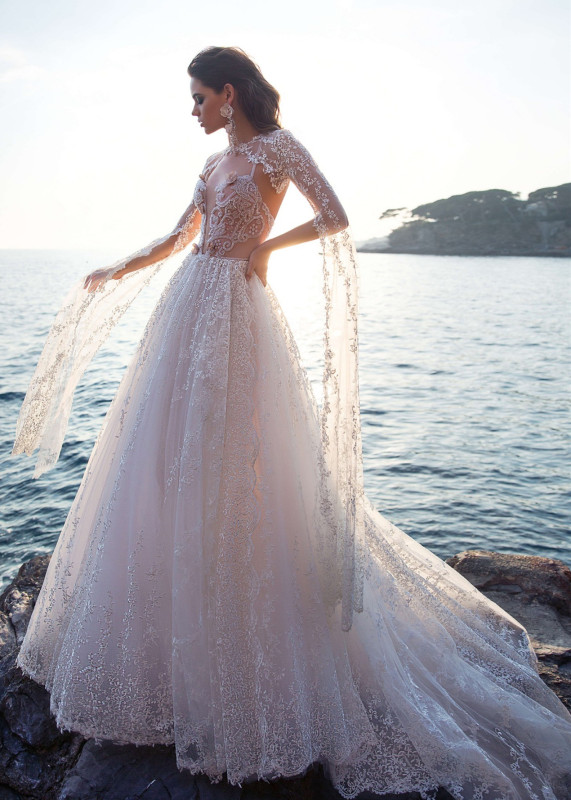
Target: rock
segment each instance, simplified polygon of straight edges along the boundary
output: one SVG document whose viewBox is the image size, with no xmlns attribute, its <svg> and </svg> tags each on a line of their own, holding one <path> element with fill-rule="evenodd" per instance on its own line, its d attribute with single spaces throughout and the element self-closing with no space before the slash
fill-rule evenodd
<svg viewBox="0 0 571 800">
<path fill-rule="evenodd" d="M 484 594 L 524 625 L 530 636 L 534 650 L 538 658 L 541 677 L 571 712 L 571 570 L 562 561 L 535 556 L 508 554 L 477 550 L 468 550 L 450 558 L 446 561 L 459 572 Z"/>
<path fill-rule="evenodd" d="M 0 609 L 9 618 L 11 630 L 16 637 L 18 646 L 21 644 L 38 594 L 42 584 L 50 559 L 50 555 L 36 556 L 36 557 L 22 564 L 16 578 L 4 591 L 0 597 Z"/>
<path fill-rule="evenodd" d="M 544 557 L 501 553 L 481 550 L 467 550 L 446 560 L 452 566 L 481 591 L 487 595 L 491 593 L 515 592 L 524 594 L 517 602 L 527 606 L 535 601 L 555 608 L 567 618 L 571 617 L 571 569 L 561 561 Z"/>
<path fill-rule="evenodd" d="M 198 800 L 199 796 L 195 777 L 178 771 L 172 749 L 163 746 L 154 748 L 147 747 L 141 748 L 125 746 L 120 747 L 104 742 L 98 744 L 89 739 L 84 745 L 76 765 L 65 776 L 58 796 L 58 800 L 74 800 L 78 798 L 101 797 L 107 800 L 122 800 L 143 797 L 147 800 Z M 231 794 L 219 795 L 230 800 Z"/>
<path fill-rule="evenodd" d="M 7 787 L 3 786 L 0 786 L 0 800 L 23 800 L 20 795 L 17 794 Z"/>
<path fill-rule="evenodd" d="M 317 764 L 298 778 L 244 783 L 242 787 L 229 785 L 226 781 L 212 783 L 205 777 L 178 770 L 173 746 L 140 747 L 87 740 L 77 733 L 59 732 L 50 711 L 48 692 L 21 672 L 15 660 L 49 562 L 49 556 L 38 556 L 23 564 L 14 580 L 0 597 L 0 800 L 163 800 L 341 800 Z M 562 562 L 535 557 L 506 555 L 481 551 L 466 551 L 447 561 L 483 592 L 524 624 L 530 633 L 541 664 L 542 677 L 561 699 L 571 707 L 571 572 Z M 421 800 L 417 793 L 383 796 L 381 800 Z M 451 800 L 450 794 L 441 788 L 437 800 Z M 365 793 L 358 800 L 375 800 L 376 795 Z"/>
<path fill-rule="evenodd" d="M 4 791 L 6 798 L 21 796 L 51 800 L 54 796 L 52 788 L 75 762 L 84 739 L 77 734 L 63 734 L 58 730 L 49 708 L 49 695 L 45 688 L 26 677 L 14 663 L 49 562 L 50 556 L 37 556 L 22 565 L 15 579 L 0 596 L 0 791 Z"/>
</svg>

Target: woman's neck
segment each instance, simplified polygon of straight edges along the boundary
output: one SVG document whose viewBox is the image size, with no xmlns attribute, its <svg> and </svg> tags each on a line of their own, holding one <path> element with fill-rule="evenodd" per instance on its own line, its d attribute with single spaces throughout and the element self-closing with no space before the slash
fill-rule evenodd
<svg viewBox="0 0 571 800">
<path fill-rule="evenodd" d="M 230 141 L 230 144 L 243 144 L 248 142 L 260 133 L 252 124 L 243 113 L 235 109 L 233 117 L 234 125 L 234 132 L 235 142 Z"/>
</svg>

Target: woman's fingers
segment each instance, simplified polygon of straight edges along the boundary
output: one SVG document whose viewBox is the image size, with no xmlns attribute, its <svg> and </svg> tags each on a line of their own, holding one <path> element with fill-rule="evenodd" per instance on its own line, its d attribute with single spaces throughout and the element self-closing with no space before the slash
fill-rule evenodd
<svg viewBox="0 0 571 800">
<path fill-rule="evenodd" d="M 108 270 L 104 269 L 100 269 L 93 272 L 86 276 L 84 283 L 84 288 L 91 292 L 95 291 L 107 278 Z"/>
<path fill-rule="evenodd" d="M 259 277 L 263 285 L 266 286 L 266 279 L 268 267 L 268 261 L 269 255 L 262 251 L 262 246 L 251 252 L 245 274 L 246 279 L 249 280 L 255 272 L 258 277 Z"/>
</svg>

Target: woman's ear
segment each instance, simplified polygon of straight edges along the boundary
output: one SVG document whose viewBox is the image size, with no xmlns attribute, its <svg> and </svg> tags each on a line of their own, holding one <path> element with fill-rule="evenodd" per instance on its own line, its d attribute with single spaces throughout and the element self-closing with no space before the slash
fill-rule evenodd
<svg viewBox="0 0 571 800">
<path fill-rule="evenodd" d="M 233 101 L 235 98 L 235 90 L 232 84 L 226 83 L 223 88 L 223 92 L 224 92 L 226 97 L 226 101 L 233 105 Z"/>
</svg>

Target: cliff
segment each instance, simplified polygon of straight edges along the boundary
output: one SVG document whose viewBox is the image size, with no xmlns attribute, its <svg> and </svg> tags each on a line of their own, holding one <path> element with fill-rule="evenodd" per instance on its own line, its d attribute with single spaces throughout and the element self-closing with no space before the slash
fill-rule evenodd
<svg viewBox="0 0 571 800">
<path fill-rule="evenodd" d="M 194 776 L 177 770 L 173 748 L 164 746 L 149 747 L 119 746 L 87 740 L 78 734 L 59 732 L 50 713 L 48 691 L 23 675 L 14 663 L 49 562 L 49 556 L 38 556 L 24 563 L 13 581 L 0 597 L 0 800 L 194 800 L 269 800 L 273 798 L 287 800 L 341 800 L 316 765 L 300 778 L 252 783 L 236 788 L 225 783 L 211 784 L 204 776 Z M 447 561 L 491 599 L 524 624 L 530 634 L 540 665 L 541 677 L 571 710 L 571 570 L 558 560 L 480 551 L 465 551 Z M 420 800 L 416 794 L 384 795 L 382 800 Z M 437 800 L 451 800 L 449 793 L 441 789 Z"/>
<path fill-rule="evenodd" d="M 409 253 L 441 255 L 470 255 L 487 256 L 510 255 L 571 257 L 571 183 L 535 190 L 523 201 L 517 194 L 501 189 L 474 191 L 421 205 L 411 210 L 402 208 L 385 210 L 380 220 L 405 220 L 385 239 L 371 240 L 361 243 L 357 249 L 361 252 Z"/>
</svg>

